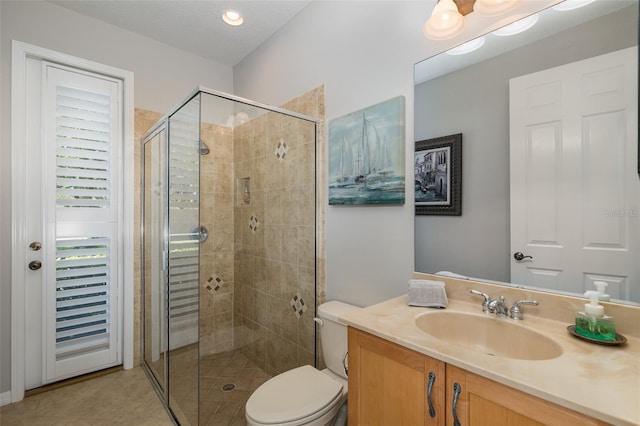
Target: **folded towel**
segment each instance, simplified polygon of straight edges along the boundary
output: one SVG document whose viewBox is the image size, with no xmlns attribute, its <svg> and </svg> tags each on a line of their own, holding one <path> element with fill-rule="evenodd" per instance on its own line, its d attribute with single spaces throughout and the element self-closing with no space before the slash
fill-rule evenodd
<svg viewBox="0 0 640 426">
<path fill-rule="evenodd" d="M 408 296 L 408 306 L 415 306 L 441 308 L 446 308 L 448 304 L 445 288 L 445 283 L 440 281 L 421 280 L 411 279 L 409 281 Z"/>
</svg>

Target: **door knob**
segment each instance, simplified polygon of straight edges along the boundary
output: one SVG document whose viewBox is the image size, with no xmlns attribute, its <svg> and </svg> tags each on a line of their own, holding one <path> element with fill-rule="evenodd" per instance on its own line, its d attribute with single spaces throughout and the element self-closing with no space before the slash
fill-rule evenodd
<svg viewBox="0 0 640 426">
<path fill-rule="evenodd" d="M 42 265 L 40 261 L 31 261 L 28 265 L 29 269 L 32 270 L 38 270 L 40 269 Z"/>
<path fill-rule="evenodd" d="M 37 251 L 41 249 L 42 245 L 40 242 L 35 241 L 31 243 L 30 242 L 29 249 L 33 251 Z"/>
<path fill-rule="evenodd" d="M 516 261 L 521 261 L 528 258 L 533 260 L 532 256 L 527 256 L 525 255 L 521 252 L 515 252 L 513 256 Z"/>
</svg>

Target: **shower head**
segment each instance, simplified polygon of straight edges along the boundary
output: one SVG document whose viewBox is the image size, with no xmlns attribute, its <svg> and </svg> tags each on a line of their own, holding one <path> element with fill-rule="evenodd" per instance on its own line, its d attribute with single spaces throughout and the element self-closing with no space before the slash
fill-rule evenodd
<svg viewBox="0 0 640 426">
<path fill-rule="evenodd" d="M 201 140 L 199 140 L 199 151 L 200 155 L 205 155 L 209 154 L 210 150 L 206 143 Z"/>
</svg>

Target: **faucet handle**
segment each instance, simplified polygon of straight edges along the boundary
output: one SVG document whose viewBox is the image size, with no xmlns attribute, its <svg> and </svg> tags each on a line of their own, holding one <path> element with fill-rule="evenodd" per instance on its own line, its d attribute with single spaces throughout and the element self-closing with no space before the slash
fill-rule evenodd
<svg viewBox="0 0 640 426">
<path fill-rule="evenodd" d="M 473 289 L 469 291 L 472 294 L 481 296 L 485 299 L 484 300 L 482 304 L 482 312 L 486 312 L 485 313 L 489 312 L 489 303 L 491 302 L 491 298 L 485 293 Z"/>
<path fill-rule="evenodd" d="M 510 318 L 514 320 L 522 320 L 523 318 L 523 314 L 522 310 L 520 306 L 525 304 L 530 305 L 538 305 L 539 303 L 535 300 L 517 300 L 510 309 Z"/>
</svg>

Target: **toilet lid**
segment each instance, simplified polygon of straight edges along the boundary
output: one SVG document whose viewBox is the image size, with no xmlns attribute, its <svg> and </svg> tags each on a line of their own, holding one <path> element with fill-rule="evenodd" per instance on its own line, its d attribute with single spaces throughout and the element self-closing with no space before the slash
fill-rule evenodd
<svg viewBox="0 0 640 426">
<path fill-rule="evenodd" d="M 311 415 L 323 409 L 340 395 L 342 391 L 342 385 L 325 374 L 310 366 L 306 365 L 283 373 L 267 381 L 254 392 L 246 403 L 246 412 L 248 416 L 257 422 L 265 424 L 291 422 Z"/>
</svg>

